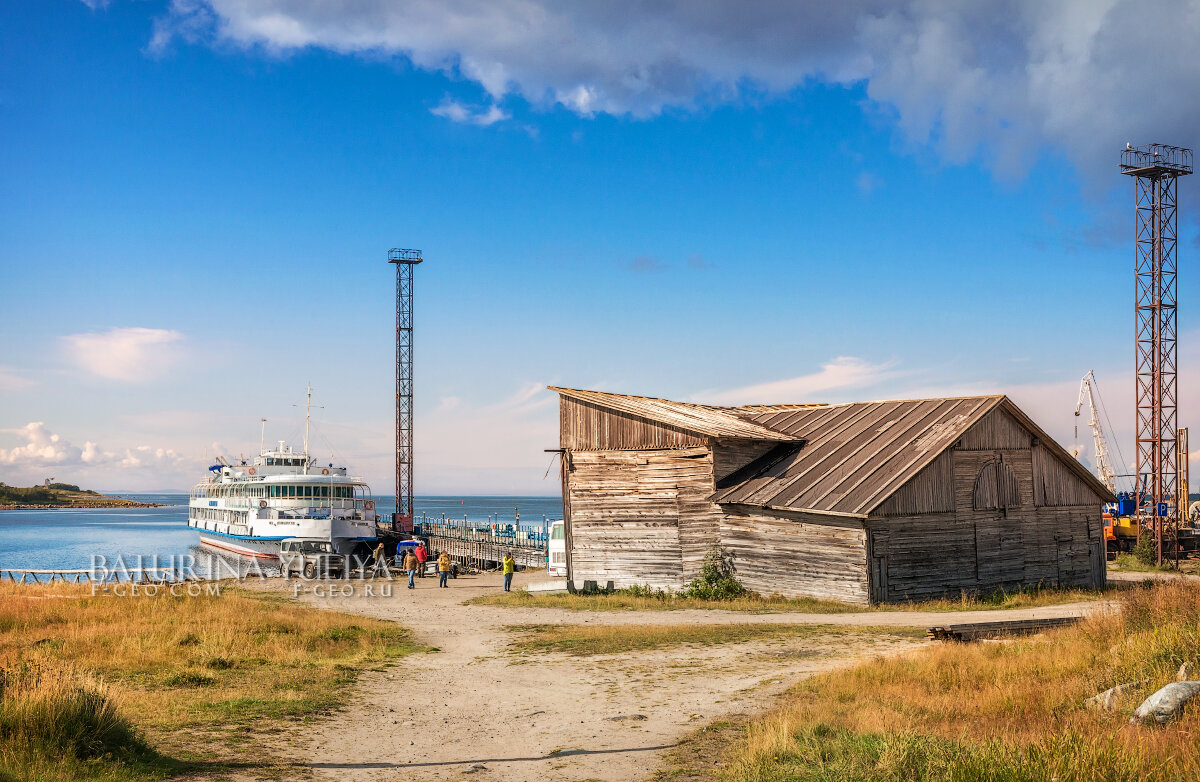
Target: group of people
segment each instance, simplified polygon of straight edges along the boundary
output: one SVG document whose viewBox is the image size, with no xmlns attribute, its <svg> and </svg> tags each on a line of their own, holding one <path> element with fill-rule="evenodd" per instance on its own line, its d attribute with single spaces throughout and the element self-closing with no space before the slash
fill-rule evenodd
<svg viewBox="0 0 1200 782">
<path fill-rule="evenodd" d="M 396 563 L 408 574 L 408 589 L 415 589 L 414 577 L 424 578 L 429 555 L 424 543 L 419 541 L 416 546 L 406 547 L 396 553 Z M 437 556 L 436 567 L 439 578 L 439 588 L 448 588 L 447 580 L 454 567 L 449 554 L 444 551 Z M 506 552 L 502 562 L 502 568 L 504 579 L 504 592 L 510 592 L 516 564 L 511 552 Z M 373 554 L 374 561 L 377 568 L 382 565 L 386 556 L 383 543 L 379 542 Z"/>
</svg>

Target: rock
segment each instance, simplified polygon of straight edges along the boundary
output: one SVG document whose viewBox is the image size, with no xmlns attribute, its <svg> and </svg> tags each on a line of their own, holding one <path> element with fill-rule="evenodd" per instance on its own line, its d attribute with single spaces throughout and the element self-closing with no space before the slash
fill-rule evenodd
<svg viewBox="0 0 1200 782">
<path fill-rule="evenodd" d="M 612 721 L 637 720 L 644 720 L 648 718 L 644 715 L 640 714 L 633 714 L 629 715 L 619 715 L 607 718 L 607 720 Z"/>
<path fill-rule="evenodd" d="M 1134 682 L 1118 685 L 1084 701 L 1086 707 L 1104 710 L 1115 710 L 1118 706 L 1118 702 L 1121 696 L 1133 691 L 1139 690 L 1147 683 L 1144 681 Z"/>
<path fill-rule="evenodd" d="M 1178 672 L 1176 680 L 1178 682 L 1183 682 L 1191 680 L 1194 667 L 1192 662 L 1188 661 L 1183 663 Z"/>
<path fill-rule="evenodd" d="M 1200 695 L 1200 681 L 1185 681 L 1168 684 L 1150 696 L 1138 707 L 1130 721 L 1132 725 L 1152 720 L 1160 725 L 1171 721 L 1179 716 L 1188 702 Z"/>
<path fill-rule="evenodd" d="M 468 767 L 463 773 L 475 773 L 487 770 L 486 766 L 480 763 L 476 763 Z"/>
</svg>

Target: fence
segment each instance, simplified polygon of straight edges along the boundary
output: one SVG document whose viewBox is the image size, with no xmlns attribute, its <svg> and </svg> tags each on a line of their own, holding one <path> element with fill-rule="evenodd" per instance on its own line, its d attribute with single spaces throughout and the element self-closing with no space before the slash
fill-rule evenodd
<svg viewBox="0 0 1200 782">
<path fill-rule="evenodd" d="M 428 539 L 431 548 L 439 552 L 444 551 L 461 564 L 473 570 L 486 570 L 499 564 L 506 553 L 511 554 L 518 565 L 527 568 L 543 568 L 547 566 L 548 519 L 538 526 L 507 523 L 486 523 L 437 518 L 422 517 L 417 521 L 415 534 Z"/>
</svg>

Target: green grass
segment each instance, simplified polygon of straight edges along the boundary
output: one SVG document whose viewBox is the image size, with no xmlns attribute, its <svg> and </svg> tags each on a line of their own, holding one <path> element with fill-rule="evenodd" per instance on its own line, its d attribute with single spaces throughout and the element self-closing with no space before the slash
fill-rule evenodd
<svg viewBox="0 0 1200 782">
<path fill-rule="evenodd" d="M 879 638 L 917 638 L 925 636 L 921 628 L 839 626 L 833 625 L 747 624 L 618 625 L 585 626 L 573 625 L 517 625 L 507 629 L 521 635 L 509 647 L 518 652 L 554 652 L 574 656 L 587 656 L 647 651 L 678 646 L 706 646 L 774 639 L 817 638 L 827 639 L 839 636 L 867 634 Z"/>
<path fill-rule="evenodd" d="M 718 764 L 697 775 L 685 759 L 672 761 L 659 777 L 759 782 L 885 782 L 951 780 L 955 782 L 1100 782 L 1104 780 L 1159 782 L 1200 779 L 1200 703 L 1188 708 L 1180 720 L 1167 726 L 1130 726 L 1129 715 L 1142 699 L 1173 679 L 1181 662 L 1200 662 L 1200 586 L 1176 582 L 1133 587 L 1120 595 L 1121 610 L 1092 616 L 1077 625 L 1000 644 L 937 644 L 899 657 L 876 659 L 853 668 L 811 678 L 795 686 L 772 711 L 755 717 L 705 751 Z M 1085 699 L 1118 683 L 1148 680 L 1146 689 L 1126 695 L 1113 713 L 1086 708 Z"/>
<path fill-rule="evenodd" d="M 988 593 L 983 595 L 967 594 L 927 601 L 869 606 L 806 598 L 791 599 L 753 595 L 727 600 L 705 600 L 681 597 L 664 592 L 650 593 L 643 589 L 619 591 L 607 594 L 553 594 L 531 593 L 526 590 L 480 596 L 465 602 L 469 605 L 492 606 L 514 608 L 543 608 L 579 611 L 662 611 L 695 609 L 733 611 L 758 614 L 775 613 L 841 614 L 850 613 L 907 611 L 932 611 L 941 612 L 1019 609 L 1092 601 L 1111 597 L 1118 587 L 1114 586 L 1101 591 L 1077 589 L 1035 588 L 1021 591 Z"/>
<path fill-rule="evenodd" d="M 387 622 L 306 607 L 279 596 L 257 594 L 224 586 L 221 595 L 136 597 L 92 596 L 88 588 L 60 584 L 37 586 L 0 585 L 0 671 L 22 682 L 20 671 L 39 670 L 38 687 L 11 688 L 0 694 L 0 778 L 52 780 L 134 780 L 163 778 L 184 771 L 196 772 L 247 767 L 270 770 L 275 762 L 255 746 L 255 736 L 320 716 L 345 703 L 359 671 L 380 669 L 411 653 L 425 651 L 403 627 Z M 16 692 L 55 693 L 91 703 L 102 721 L 123 725 L 117 751 L 102 743 L 85 753 L 75 752 L 45 727 L 52 723 L 14 700 Z M 49 701 L 41 710 L 60 708 Z"/>
</svg>

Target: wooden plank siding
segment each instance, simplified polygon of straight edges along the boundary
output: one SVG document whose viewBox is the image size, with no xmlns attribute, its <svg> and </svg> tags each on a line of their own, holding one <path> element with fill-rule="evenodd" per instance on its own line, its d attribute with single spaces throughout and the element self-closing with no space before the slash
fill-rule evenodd
<svg viewBox="0 0 1200 782">
<path fill-rule="evenodd" d="M 683 565 L 703 557 L 706 541 L 716 535 L 716 515 L 707 499 L 713 491 L 712 454 L 707 447 L 669 450 L 573 451 L 567 484 L 570 512 L 572 576 L 578 587 L 586 580 L 594 580 L 603 585 L 611 580 L 617 588 L 644 584 L 663 589 L 679 589 L 687 579 Z"/>
<path fill-rule="evenodd" d="M 1029 449 L 1034 436 L 1005 410 L 998 408 L 990 412 L 972 426 L 964 433 L 956 447 L 960 450 Z"/>
<path fill-rule="evenodd" d="M 952 512 L 955 508 L 954 483 L 954 450 L 947 450 L 940 455 L 927 467 L 887 499 L 875 513 L 880 516 L 905 515 Z"/>
<path fill-rule="evenodd" d="M 812 597 L 861 604 L 868 603 L 868 586 L 865 530 L 860 519 L 759 508 L 751 506 L 725 506 L 721 522 L 721 542 L 733 555 L 739 581 L 749 589 L 764 595 L 781 595 L 785 597 Z"/>
<path fill-rule="evenodd" d="M 708 445 L 708 437 L 648 419 L 603 408 L 595 404 L 562 396 L 560 400 L 560 447 L 569 450 L 625 450 L 678 448 Z"/>
</svg>

